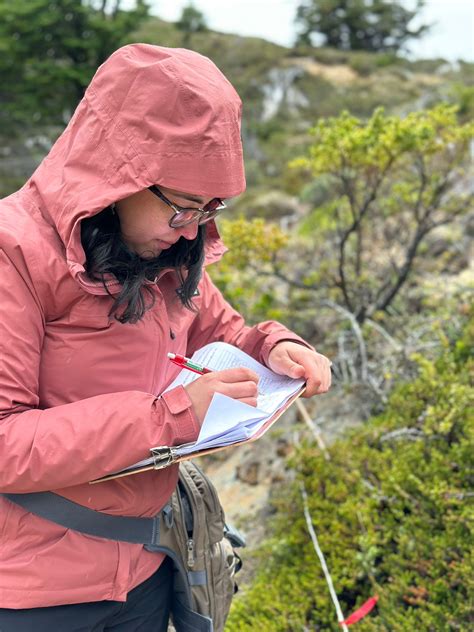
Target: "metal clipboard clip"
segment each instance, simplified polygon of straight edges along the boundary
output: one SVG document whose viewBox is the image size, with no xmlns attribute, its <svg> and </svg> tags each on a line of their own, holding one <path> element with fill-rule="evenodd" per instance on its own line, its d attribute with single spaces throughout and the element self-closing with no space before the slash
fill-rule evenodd
<svg viewBox="0 0 474 632">
<path fill-rule="evenodd" d="M 156 446 L 158 447 L 151 448 L 150 451 L 153 459 L 154 469 L 158 470 L 163 469 L 174 463 L 178 456 L 175 448 L 166 446 Z"/>
</svg>

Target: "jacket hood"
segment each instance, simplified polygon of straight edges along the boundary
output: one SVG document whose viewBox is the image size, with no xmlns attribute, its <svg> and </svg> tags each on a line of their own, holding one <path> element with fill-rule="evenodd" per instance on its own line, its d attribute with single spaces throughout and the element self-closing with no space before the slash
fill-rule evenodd
<svg viewBox="0 0 474 632">
<path fill-rule="evenodd" d="M 193 51 L 142 44 L 131 44 L 118 49 L 99 67 L 67 127 L 27 183 L 26 188 L 39 202 L 40 209 L 48 222 L 54 224 L 65 247 L 67 260 L 73 276 L 83 275 L 85 258 L 80 239 L 80 222 L 116 201 L 155 184 L 206 197 L 231 198 L 246 190 L 240 132 L 241 101 L 231 84 L 209 59 Z M 210 231 L 211 241 L 217 237 L 214 226 Z"/>
</svg>

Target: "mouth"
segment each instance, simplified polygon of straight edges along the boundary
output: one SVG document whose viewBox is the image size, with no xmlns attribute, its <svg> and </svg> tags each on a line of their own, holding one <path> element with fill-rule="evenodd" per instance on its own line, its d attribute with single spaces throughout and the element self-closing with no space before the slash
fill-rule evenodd
<svg viewBox="0 0 474 632">
<path fill-rule="evenodd" d="M 160 249 L 165 249 L 169 248 L 174 245 L 174 243 L 170 243 L 159 239 L 155 239 L 154 241 Z"/>
</svg>

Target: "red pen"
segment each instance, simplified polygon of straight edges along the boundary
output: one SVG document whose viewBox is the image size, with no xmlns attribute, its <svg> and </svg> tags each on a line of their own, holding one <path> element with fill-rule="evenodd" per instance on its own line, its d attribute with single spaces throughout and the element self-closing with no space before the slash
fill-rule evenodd
<svg viewBox="0 0 474 632">
<path fill-rule="evenodd" d="M 211 369 L 201 366 L 195 363 L 188 358 L 184 356 L 177 354 L 172 353 L 168 353 L 167 356 L 170 360 L 172 362 L 181 367 L 202 375 L 212 372 Z"/>
</svg>

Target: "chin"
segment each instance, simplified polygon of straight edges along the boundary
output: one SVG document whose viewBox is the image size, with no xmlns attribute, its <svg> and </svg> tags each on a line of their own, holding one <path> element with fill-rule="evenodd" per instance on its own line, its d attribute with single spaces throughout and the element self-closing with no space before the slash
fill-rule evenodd
<svg viewBox="0 0 474 632">
<path fill-rule="evenodd" d="M 146 249 L 146 250 L 138 252 L 138 253 L 141 258 L 149 260 L 150 259 L 156 258 L 161 254 L 162 250 L 158 249 Z"/>
</svg>

